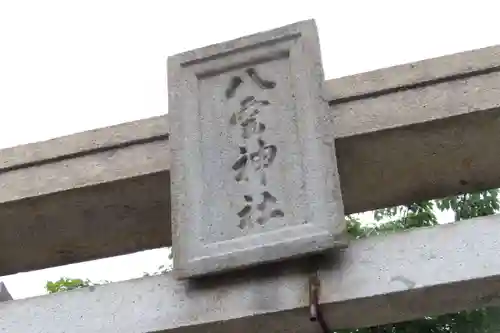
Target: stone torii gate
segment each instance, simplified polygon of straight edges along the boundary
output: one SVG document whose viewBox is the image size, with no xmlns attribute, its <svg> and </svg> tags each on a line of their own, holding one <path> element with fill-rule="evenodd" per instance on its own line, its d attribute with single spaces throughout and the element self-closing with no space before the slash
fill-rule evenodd
<svg viewBox="0 0 500 333">
<path fill-rule="evenodd" d="M 3 275 L 173 245 L 175 271 L 171 273 L 23 300 L 0 302 L 0 331 L 11 332 L 243 332 L 318 332 L 319 326 L 310 320 L 310 275 L 318 273 L 320 310 L 330 329 L 384 324 L 500 303 L 500 266 L 496 259 L 499 249 L 500 217 L 492 216 L 452 224 L 346 242 L 343 213 L 351 213 L 500 186 L 499 108 L 500 104 L 500 47 L 496 46 L 337 79 L 323 81 L 315 22 L 307 21 L 178 55 L 169 59 L 170 114 L 0 151 L 0 271 Z M 324 253 L 319 259 L 310 255 Z"/>
</svg>

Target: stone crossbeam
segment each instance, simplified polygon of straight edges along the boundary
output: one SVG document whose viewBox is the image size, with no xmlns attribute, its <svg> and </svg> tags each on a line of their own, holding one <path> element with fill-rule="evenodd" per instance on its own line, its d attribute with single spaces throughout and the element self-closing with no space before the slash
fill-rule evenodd
<svg viewBox="0 0 500 333">
<path fill-rule="evenodd" d="M 324 97 L 329 100 L 335 117 L 336 150 L 343 198 L 346 214 L 500 186 L 500 146 L 497 141 L 500 125 L 500 45 L 487 48 L 326 81 Z M 128 253 L 170 245 L 169 136 L 168 116 L 141 120 L 46 141 L 0 150 L 0 275 L 9 274 Z"/>
<path fill-rule="evenodd" d="M 321 331 L 318 325 L 308 320 L 308 266 L 294 260 L 256 269 L 204 280 L 196 284 L 176 281 L 170 274 L 139 279 L 0 304 L 0 332 L 78 333 L 89 332 L 112 333 L 177 332 L 189 333 L 214 332 L 220 333 L 287 332 L 313 333 Z M 496 259 L 499 251 L 500 216 L 489 216 L 436 227 L 419 229 L 354 241 L 342 255 L 343 259 L 324 263 L 319 273 L 321 284 L 320 300 L 323 313 L 331 328 L 361 327 L 409 320 L 421 317 L 497 304 L 500 299 L 500 265 Z"/>
</svg>

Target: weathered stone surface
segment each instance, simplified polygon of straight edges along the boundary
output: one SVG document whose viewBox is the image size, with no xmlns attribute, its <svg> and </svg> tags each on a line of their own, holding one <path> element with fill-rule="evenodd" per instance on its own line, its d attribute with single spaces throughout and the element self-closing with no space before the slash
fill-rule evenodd
<svg viewBox="0 0 500 333">
<path fill-rule="evenodd" d="M 164 117 L 149 118 L 150 123 L 134 122 L 81 133 L 52 140 L 0 150 L 0 233 L 0 276 L 30 270 L 39 269 L 159 247 L 170 242 L 170 225 L 157 222 L 170 219 L 169 194 L 154 190 L 155 185 L 169 183 L 169 173 L 164 171 L 169 167 L 169 156 L 164 154 L 168 147 L 168 126 Z M 121 242 L 120 251 L 113 246 Z"/>
<path fill-rule="evenodd" d="M 321 333 L 318 322 L 310 322 L 309 315 L 308 273 L 306 264 L 285 262 L 241 272 L 231 272 L 227 275 L 199 281 L 176 281 L 171 274 L 149 277 L 78 290 L 0 304 L 0 332 L 32 332 L 35 326 L 37 333 L 144 333 L 148 332 L 189 333 Z M 430 228 L 420 228 L 404 232 L 352 241 L 339 260 L 325 261 L 319 272 L 321 283 L 320 300 L 323 314 L 332 330 L 384 324 L 500 304 L 500 266 L 498 262 L 500 223 L 500 216 L 496 215 Z"/>
<path fill-rule="evenodd" d="M 352 213 L 500 186 L 500 145 L 496 144 L 500 128 L 500 73 L 498 65 L 500 46 L 495 46 L 397 67 L 326 81 L 325 86 L 330 93 L 331 111 L 335 118 L 333 130 L 345 212 Z M 0 150 L 0 275 L 4 275 L 112 256 L 171 245 L 169 172 L 170 166 L 168 117 L 160 116 L 31 144 Z"/>
<path fill-rule="evenodd" d="M 169 118 L 171 126 L 171 186 L 174 269 L 177 276 L 183 278 L 212 273 L 315 253 L 345 245 L 345 222 L 336 162 L 332 116 L 327 103 L 321 96 L 324 81 L 319 44 L 315 23 L 311 20 L 180 54 L 169 58 Z"/>
<path fill-rule="evenodd" d="M 406 89 L 413 89 L 443 82 L 457 80 L 472 76 L 491 73 L 500 70 L 500 46 L 491 46 L 471 51 L 467 51 L 395 66 L 343 77 L 327 81 L 325 85 L 324 94 L 325 99 L 338 101 L 343 100 L 350 100 L 377 96 Z"/>
<path fill-rule="evenodd" d="M 2 282 L 0 282 L 0 302 L 2 302 L 12 300 L 12 297 L 8 291 L 4 283 Z"/>
</svg>

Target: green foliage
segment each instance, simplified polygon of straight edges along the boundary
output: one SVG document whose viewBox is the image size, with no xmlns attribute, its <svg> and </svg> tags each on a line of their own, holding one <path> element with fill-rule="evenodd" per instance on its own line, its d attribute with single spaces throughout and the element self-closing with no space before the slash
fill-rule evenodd
<svg viewBox="0 0 500 333">
<path fill-rule="evenodd" d="M 492 215 L 500 210 L 500 204 L 498 196 L 499 190 L 495 189 L 480 192 L 467 194 L 436 200 L 425 201 L 408 205 L 381 209 L 374 212 L 374 224 L 366 226 L 362 224 L 355 215 L 347 216 L 348 231 L 351 236 L 356 239 L 422 227 L 430 227 L 439 224 L 434 211 L 454 211 L 456 221 L 482 216 Z M 374 327 L 335 331 L 334 333 L 450 333 L 491 333 L 500 331 L 500 308 L 486 308 L 433 317 L 427 317 L 417 320 Z M 49 293 L 53 293 L 87 287 L 96 284 L 87 280 L 63 278 L 55 282 L 47 282 L 46 288 Z M 144 273 L 144 276 L 159 275 L 171 270 L 169 266 L 161 265 L 155 273 Z"/>
<path fill-rule="evenodd" d="M 154 276 L 164 274 L 170 271 L 171 270 L 171 266 L 169 265 L 160 265 L 156 271 L 152 273 L 145 272 L 143 275 L 144 277 L 149 276 Z M 169 256 L 169 259 L 171 259 L 171 256 Z"/>
<path fill-rule="evenodd" d="M 499 189 L 494 189 L 481 192 L 459 195 L 460 196 L 446 198 L 438 201 L 437 204 L 438 209 L 443 210 L 447 210 L 452 209 L 455 213 L 455 220 L 457 221 L 473 217 L 486 216 L 491 215 L 498 211 L 500 207 L 498 197 Z"/>
<path fill-rule="evenodd" d="M 388 221 L 370 226 L 362 226 L 358 219 L 348 216 L 348 232 L 356 239 L 378 234 L 382 234 L 415 228 L 433 226 L 439 223 L 434 213 L 435 209 L 442 211 L 452 210 L 455 214 L 455 221 L 494 214 L 500 209 L 498 189 L 475 193 L 467 194 L 403 206 L 381 209 L 374 212 L 374 218 L 376 222 L 388 219 Z M 471 311 L 466 311 L 434 317 L 427 317 L 417 320 L 374 327 L 337 331 L 336 333 L 424 333 L 488 333 L 498 332 L 500 327 L 500 308 L 485 308 Z"/>
<path fill-rule="evenodd" d="M 55 282 L 49 281 L 47 282 L 45 287 L 48 293 L 55 293 L 64 291 L 68 291 L 80 288 L 87 287 L 93 284 L 88 280 L 66 278 L 64 277 Z"/>
<path fill-rule="evenodd" d="M 100 285 L 109 283 L 109 281 L 102 281 L 98 283 L 92 282 L 88 279 L 84 280 L 80 279 L 75 279 L 64 277 L 54 282 L 48 281 L 45 286 L 46 291 L 50 294 L 59 292 L 75 290 L 76 289 L 83 288 Z"/>
<path fill-rule="evenodd" d="M 383 234 L 420 227 L 434 226 L 438 224 L 434 211 L 436 204 L 432 201 L 426 201 L 424 202 L 416 203 L 406 206 L 401 206 L 377 210 L 374 213 L 374 218 L 377 223 L 385 219 L 392 219 L 392 220 L 374 225 L 362 227 L 359 221 L 348 217 L 348 231 L 353 237 L 360 238 L 376 235 Z M 349 225 L 354 224 L 353 227 Z"/>
</svg>

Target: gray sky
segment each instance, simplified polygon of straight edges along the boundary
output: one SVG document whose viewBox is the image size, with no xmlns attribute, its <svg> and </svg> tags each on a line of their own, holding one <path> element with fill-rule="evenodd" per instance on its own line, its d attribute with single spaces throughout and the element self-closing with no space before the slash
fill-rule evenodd
<svg viewBox="0 0 500 333">
<path fill-rule="evenodd" d="M 448 1 L 444 0 L 392 1 L 381 0 L 317 1 L 223 1 L 91 0 L 83 1 L 59 0 L 0 0 L 0 108 L 3 112 L 0 124 L 0 148 L 42 140 L 86 130 L 167 113 L 166 56 L 310 18 L 316 19 L 320 35 L 323 61 L 326 77 L 332 78 L 492 45 L 500 44 L 497 21 L 500 3 L 496 1 Z M 43 294 L 45 281 L 65 276 L 117 281 L 141 276 L 144 271 L 152 271 L 166 262 L 167 250 L 156 250 L 121 257 L 14 275 L 2 278 L 15 299 Z M 443 220 L 451 218 L 445 214 Z"/>
</svg>

